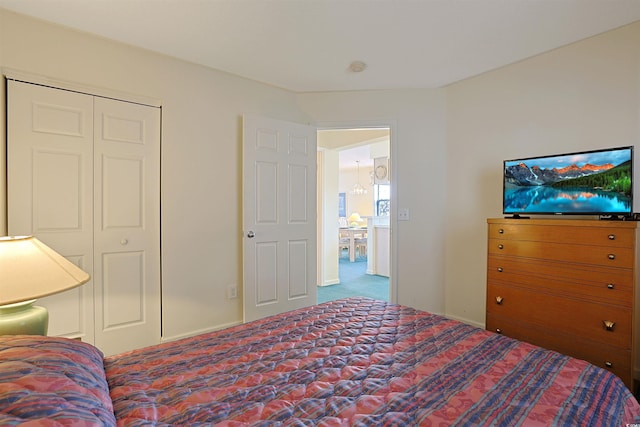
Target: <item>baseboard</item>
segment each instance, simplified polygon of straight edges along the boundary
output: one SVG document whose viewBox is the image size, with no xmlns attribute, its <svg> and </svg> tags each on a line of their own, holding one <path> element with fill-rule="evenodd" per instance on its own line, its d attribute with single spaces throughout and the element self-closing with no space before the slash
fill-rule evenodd
<svg viewBox="0 0 640 427">
<path fill-rule="evenodd" d="M 236 326 L 242 324 L 241 320 L 236 322 L 232 322 L 225 324 L 219 325 L 209 328 L 205 328 L 187 333 L 173 336 L 169 337 L 161 337 L 161 343 L 170 342 L 185 338 L 193 337 L 194 336 L 225 329 L 229 327 Z"/>
<path fill-rule="evenodd" d="M 444 316 L 453 320 L 459 321 L 482 329 L 485 329 L 485 324 L 476 322 L 469 319 L 462 318 L 457 316 L 446 314 Z"/>
</svg>

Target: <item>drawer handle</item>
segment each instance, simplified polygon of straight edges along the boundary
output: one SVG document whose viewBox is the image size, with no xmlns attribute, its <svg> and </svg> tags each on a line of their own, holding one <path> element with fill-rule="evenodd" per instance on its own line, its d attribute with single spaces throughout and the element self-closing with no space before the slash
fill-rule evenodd
<svg viewBox="0 0 640 427">
<path fill-rule="evenodd" d="M 607 286 L 608 289 L 614 289 L 615 285 L 613 283 L 609 283 Z"/>
<path fill-rule="evenodd" d="M 603 320 L 603 324 L 606 331 L 613 331 L 615 327 L 615 322 L 607 320 Z"/>
<path fill-rule="evenodd" d="M 498 232 L 500 234 L 504 234 L 504 230 L 503 229 L 499 229 Z"/>
<path fill-rule="evenodd" d="M 611 240 L 615 240 L 616 236 L 614 234 L 610 234 L 609 236 L 608 234 L 608 239 Z"/>
<path fill-rule="evenodd" d="M 503 272 L 503 268 L 502 267 L 498 267 L 497 270 L 499 272 Z"/>
<path fill-rule="evenodd" d="M 504 248 L 503 244 L 498 244 L 498 249 L 503 249 Z"/>
<path fill-rule="evenodd" d="M 495 296 L 496 304 L 501 305 L 503 301 L 503 297 L 499 296 Z"/>
<path fill-rule="evenodd" d="M 496 328 L 496 333 L 501 334 L 502 334 L 502 330 L 500 328 Z"/>
<path fill-rule="evenodd" d="M 608 257 L 609 260 L 615 260 L 616 257 L 615 254 L 609 254 Z"/>
<path fill-rule="evenodd" d="M 611 368 L 613 367 L 613 363 L 609 361 L 607 361 L 606 360 L 605 365 L 607 368 Z"/>
</svg>

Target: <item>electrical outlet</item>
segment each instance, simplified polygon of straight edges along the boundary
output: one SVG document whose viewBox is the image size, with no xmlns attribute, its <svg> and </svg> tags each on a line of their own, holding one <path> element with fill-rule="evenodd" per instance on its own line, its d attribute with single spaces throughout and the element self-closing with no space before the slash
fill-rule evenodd
<svg viewBox="0 0 640 427">
<path fill-rule="evenodd" d="M 227 294 L 228 299 L 234 299 L 238 297 L 238 292 L 237 285 L 233 284 L 229 284 L 231 285 L 228 285 Z"/>
</svg>

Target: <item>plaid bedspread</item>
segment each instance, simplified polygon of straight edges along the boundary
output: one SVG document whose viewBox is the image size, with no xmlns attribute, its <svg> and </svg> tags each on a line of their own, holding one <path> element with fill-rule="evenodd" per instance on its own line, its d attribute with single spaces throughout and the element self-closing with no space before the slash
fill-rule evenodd
<svg viewBox="0 0 640 427">
<path fill-rule="evenodd" d="M 462 426 L 496 425 L 616 426 L 640 422 L 640 406 L 619 378 L 590 364 L 439 316 L 402 306 L 364 298 L 353 298 L 328 303 L 279 315 L 228 329 L 107 358 L 104 363 L 117 423 L 122 426 L 216 425 L 225 426 Z"/>
<path fill-rule="evenodd" d="M 50 427 L 72 426 L 76 427 L 115 426 L 116 422 L 105 376 L 102 353 L 95 347 L 78 341 L 52 337 L 26 336 L 0 336 L 0 426 Z"/>
</svg>

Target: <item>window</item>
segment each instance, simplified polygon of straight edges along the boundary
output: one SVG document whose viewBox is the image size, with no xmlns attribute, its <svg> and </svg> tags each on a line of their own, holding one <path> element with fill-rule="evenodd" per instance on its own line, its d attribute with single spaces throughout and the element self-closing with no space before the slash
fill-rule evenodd
<svg viewBox="0 0 640 427">
<path fill-rule="evenodd" d="M 390 208 L 390 184 L 376 184 L 374 187 L 374 200 L 375 216 L 389 216 Z"/>
</svg>

